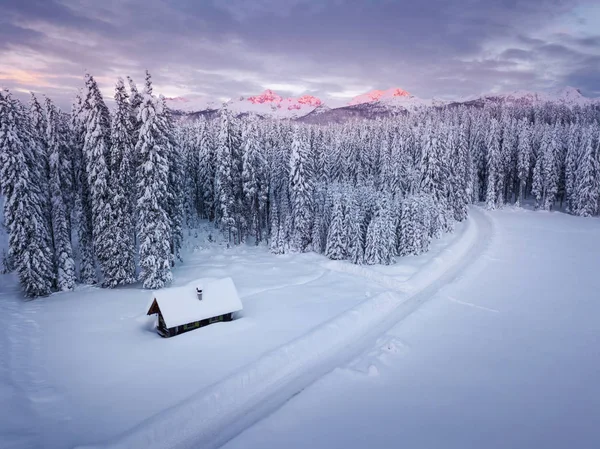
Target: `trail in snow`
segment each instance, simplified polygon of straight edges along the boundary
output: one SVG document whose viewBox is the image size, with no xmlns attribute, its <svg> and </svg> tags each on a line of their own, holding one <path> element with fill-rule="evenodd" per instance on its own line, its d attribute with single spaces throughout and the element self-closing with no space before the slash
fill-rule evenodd
<svg viewBox="0 0 600 449">
<path fill-rule="evenodd" d="M 277 409 L 289 399 L 327 373 L 350 360 L 373 345 L 381 334 L 417 309 L 442 287 L 456 279 L 489 245 L 493 231 L 491 221 L 484 212 L 472 207 L 470 217 L 463 237 L 441 253 L 426 269 L 414 276 L 404 290 L 385 293 L 366 301 L 290 343 L 275 350 L 226 379 L 200 392 L 186 401 L 160 413 L 106 445 L 95 447 L 126 448 L 136 447 L 169 449 L 217 448 L 263 417 Z M 394 285 L 388 278 L 377 276 L 375 280 L 389 287 Z"/>
</svg>

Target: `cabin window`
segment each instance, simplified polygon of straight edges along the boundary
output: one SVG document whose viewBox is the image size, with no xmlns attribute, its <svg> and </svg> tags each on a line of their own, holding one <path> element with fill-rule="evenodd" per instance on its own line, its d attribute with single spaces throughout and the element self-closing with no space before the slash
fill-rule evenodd
<svg viewBox="0 0 600 449">
<path fill-rule="evenodd" d="M 185 324 L 184 326 L 184 330 L 189 330 L 194 329 L 199 327 L 199 322 L 195 322 L 193 323 Z"/>
<path fill-rule="evenodd" d="M 210 317 L 209 324 L 217 322 L 223 321 L 223 315 L 215 317 L 211 318 Z"/>
</svg>

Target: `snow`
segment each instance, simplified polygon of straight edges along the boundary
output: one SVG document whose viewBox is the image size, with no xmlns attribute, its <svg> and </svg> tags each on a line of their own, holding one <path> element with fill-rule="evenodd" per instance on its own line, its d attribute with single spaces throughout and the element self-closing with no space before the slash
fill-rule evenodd
<svg viewBox="0 0 600 449">
<path fill-rule="evenodd" d="M 146 316 L 149 291 L 133 287 L 108 290 L 85 286 L 41 300 L 21 302 L 17 280 L 11 275 L 0 276 L 0 400 L 7 411 L 0 421 L 0 440 L 12 447 L 35 448 L 95 447 L 118 448 L 262 448 L 399 447 L 598 447 L 597 414 L 600 404 L 597 316 L 599 312 L 600 220 L 511 208 L 487 213 L 472 207 L 469 220 L 433 244 L 429 254 L 401 258 L 392 266 L 357 266 L 311 254 L 270 255 L 262 245 L 227 248 L 219 242 L 208 244 L 204 236 L 187 235 L 183 265 L 174 269 L 174 289 L 184 286 L 195 288 L 199 275 L 203 280 L 232 278 L 245 307 L 234 322 L 220 323 L 170 339 L 162 339 L 153 331 L 154 319 Z"/>
<path fill-rule="evenodd" d="M 412 111 L 427 107 L 440 107 L 450 103 L 463 102 L 478 100 L 493 102 L 499 101 L 510 104 L 522 104 L 539 105 L 549 102 L 559 103 L 570 107 L 577 106 L 583 106 L 600 103 L 600 98 L 591 98 L 583 96 L 579 90 L 570 86 L 547 92 L 538 92 L 522 90 L 509 92 L 495 93 L 490 93 L 483 95 L 471 95 L 454 101 L 449 101 L 437 98 L 422 98 L 415 96 L 400 88 L 392 88 L 385 90 L 375 90 L 356 96 L 346 105 L 338 106 L 344 107 L 370 103 L 387 107 L 394 111 L 398 109 Z M 318 115 L 332 110 L 318 98 L 308 95 L 297 98 L 293 97 L 284 98 L 269 89 L 257 96 L 235 98 L 226 102 L 229 110 L 238 115 L 251 113 L 281 119 L 292 119 L 301 118 L 315 110 Z M 193 112 L 219 109 L 223 104 L 198 95 L 191 95 L 183 97 L 166 98 L 169 108 L 186 112 Z"/>
<path fill-rule="evenodd" d="M 410 295 L 403 295 L 395 291 L 389 291 L 372 297 L 294 340 L 264 355 L 253 363 L 229 377 L 190 397 L 183 403 L 151 418 L 105 447 L 118 448 L 143 447 L 147 449 L 167 447 L 171 448 L 216 447 L 227 439 L 237 427 L 239 422 L 243 423 L 265 407 L 277 402 L 279 397 L 287 398 L 302 386 L 310 383 L 339 362 L 339 358 L 350 354 L 373 334 L 377 335 L 427 296 L 427 287 L 434 287 L 461 266 L 463 260 L 468 263 L 469 255 L 478 251 L 478 242 L 486 241 L 486 221 L 481 212 L 472 211 L 477 220 L 470 220 L 456 239 L 436 254 L 436 259 L 444 266 L 443 270 L 433 270 L 427 274 L 428 282 L 412 288 Z M 363 277 L 363 281 L 370 281 L 368 270 Z"/>
<path fill-rule="evenodd" d="M 222 106 L 222 102 L 210 99 L 204 96 L 196 95 L 188 95 L 184 97 L 169 97 L 165 98 L 167 106 L 171 109 L 186 112 L 194 112 L 206 110 L 213 110 L 218 109 Z"/>
<path fill-rule="evenodd" d="M 484 100 L 493 101 L 501 101 L 506 103 L 540 105 L 549 102 L 563 104 L 570 107 L 577 106 L 584 106 L 597 103 L 599 99 L 590 98 L 583 96 L 579 90 L 571 86 L 567 86 L 563 88 L 548 92 L 542 92 L 526 91 L 522 90 L 504 93 L 494 94 L 489 94 L 482 97 Z"/>
<path fill-rule="evenodd" d="M 597 318 L 600 312 L 598 268 L 600 264 L 600 220 L 573 217 L 562 214 L 509 209 L 490 213 L 493 223 L 493 237 L 481 256 L 453 282 L 447 284 L 414 312 L 395 324 L 352 360 L 341 364 L 223 447 L 227 449 L 254 447 L 267 448 L 398 447 L 431 448 L 533 448 L 600 447 L 597 412 L 600 408 L 600 389 L 597 384 L 600 362 L 597 356 L 600 331 Z"/>
<path fill-rule="evenodd" d="M 242 310 L 243 306 L 232 279 L 228 277 L 215 280 L 198 279 L 182 287 L 175 287 L 158 290 L 153 293 L 153 297 L 157 302 L 166 325 L 170 328 Z M 196 292 L 197 287 L 202 289 L 202 300 L 198 299 Z"/>
<path fill-rule="evenodd" d="M 228 109 L 236 115 L 251 113 L 276 118 L 285 119 L 301 117 L 311 112 L 320 106 L 324 106 L 319 98 L 309 95 L 305 95 L 298 97 L 282 97 L 271 90 L 267 89 L 261 94 L 254 96 L 233 98 L 226 102 Z M 220 109 L 223 103 L 211 100 L 206 97 L 192 94 L 182 97 L 167 98 L 166 102 L 170 109 L 186 112 L 196 112 L 200 111 Z"/>
<path fill-rule="evenodd" d="M 55 449 L 100 443 L 115 442 L 145 425 L 153 417 L 177 408 L 191 397 L 200 397 L 238 373 L 238 380 L 252 366 L 268 367 L 277 362 L 288 346 L 304 357 L 326 343 L 330 354 L 333 342 L 306 340 L 314 344 L 292 342 L 327 325 L 349 310 L 372 310 L 374 315 L 353 318 L 354 312 L 343 319 L 345 323 L 372 322 L 382 315 L 377 307 L 385 311 L 396 302 L 384 286 L 370 280 L 327 268 L 328 258 L 314 254 L 271 255 L 265 247 L 245 246 L 226 248 L 210 223 L 204 229 L 189 232 L 183 254 L 184 264 L 175 267 L 173 287 L 184 286 L 198 278 L 213 279 L 232 277 L 245 308 L 233 322 L 215 324 L 168 339 L 161 338 L 154 330 L 155 318 L 146 316 L 150 292 L 135 286 L 112 289 L 78 286 L 74 292 L 58 293 L 41 300 L 23 302 L 16 277 L 8 274 L 0 277 L 0 300 L 3 312 L 0 316 L 0 398 L 11 412 L 10 418 L 0 420 L 0 434 L 17 447 Z M 385 273 L 401 280 L 412 276 L 432 258 L 437 256 L 467 229 L 461 224 L 456 232 L 435 242 L 429 254 L 403 258 Z M 342 338 L 357 336 L 345 328 Z M 185 432 L 180 427 L 172 426 L 167 432 Z M 334 336 L 338 331 L 333 327 L 325 335 Z M 282 374 L 278 371 L 268 375 L 269 379 Z M 259 362 L 271 353 L 270 362 Z"/>
</svg>

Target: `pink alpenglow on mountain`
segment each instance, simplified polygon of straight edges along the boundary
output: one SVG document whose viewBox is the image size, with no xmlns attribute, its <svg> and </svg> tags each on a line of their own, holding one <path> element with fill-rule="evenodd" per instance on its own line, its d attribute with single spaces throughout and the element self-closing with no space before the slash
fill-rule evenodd
<svg viewBox="0 0 600 449">
<path fill-rule="evenodd" d="M 283 100 L 283 98 L 269 89 L 266 89 L 262 94 L 254 96 L 250 96 L 247 100 L 254 104 L 275 103 L 280 104 Z"/>
<path fill-rule="evenodd" d="M 354 105 L 378 101 L 383 99 L 387 99 L 395 97 L 409 97 L 412 95 L 410 93 L 402 89 L 398 88 L 393 88 L 386 90 L 374 90 L 358 96 L 353 98 L 349 103 L 349 105 Z"/>
<path fill-rule="evenodd" d="M 320 99 L 310 95 L 305 95 L 297 99 L 292 97 L 284 98 L 267 88 L 262 94 L 248 97 L 247 100 L 253 104 L 262 104 L 269 103 L 275 107 L 280 108 L 285 108 L 289 110 L 298 110 L 302 109 L 302 105 L 313 107 L 319 107 L 322 103 Z"/>
<path fill-rule="evenodd" d="M 300 104 L 307 105 L 314 107 L 318 107 L 318 106 L 322 105 L 322 101 L 318 98 L 311 95 L 305 95 L 301 97 L 296 101 Z"/>
</svg>

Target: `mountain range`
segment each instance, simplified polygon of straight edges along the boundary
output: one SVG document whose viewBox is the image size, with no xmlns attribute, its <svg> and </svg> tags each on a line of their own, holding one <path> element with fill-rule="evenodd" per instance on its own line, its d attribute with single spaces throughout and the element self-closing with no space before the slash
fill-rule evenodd
<svg viewBox="0 0 600 449">
<path fill-rule="evenodd" d="M 320 99 L 311 95 L 305 95 L 298 97 L 283 97 L 269 89 L 258 95 L 238 98 L 221 103 L 198 96 L 167 98 L 167 105 L 182 119 L 192 119 L 200 117 L 213 118 L 217 116 L 220 109 L 225 105 L 236 116 L 254 114 L 264 118 L 289 119 L 307 123 L 337 123 L 364 118 L 372 119 L 400 114 L 423 107 L 440 106 L 448 105 L 453 106 L 463 105 L 481 108 L 487 104 L 536 105 L 550 102 L 570 107 L 594 104 L 600 105 L 600 98 L 590 98 L 583 96 L 577 88 L 567 87 L 551 93 L 523 91 L 477 96 L 457 101 L 446 101 L 435 99 L 421 99 L 400 88 L 393 88 L 386 90 L 374 90 L 355 97 L 346 104 L 338 107 L 329 107 Z"/>
</svg>

